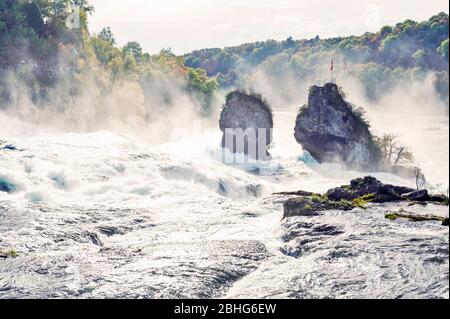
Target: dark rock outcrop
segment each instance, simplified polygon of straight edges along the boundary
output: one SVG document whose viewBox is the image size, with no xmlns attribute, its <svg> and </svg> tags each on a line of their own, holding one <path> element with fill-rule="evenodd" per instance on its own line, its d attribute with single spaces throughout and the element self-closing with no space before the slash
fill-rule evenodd
<svg viewBox="0 0 450 319">
<path fill-rule="evenodd" d="M 1 176 L 0 174 L 0 192 L 12 193 L 16 191 L 17 190 L 17 186 L 9 180 L 6 176 Z"/>
<path fill-rule="evenodd" d="M 419 191 L 415 191 L 408 193 L 404 194 L 403 193 L 401 197 L 404 199 L 414 201 L 425 201 L 429 200 L 429 195 L 428 190 L 417 190 Z"/>
<path fill-rule="evenodd" d="M 272 143 L 273 117 L 271 109 L 261 96 L 254 94 L 249 94 L 239 91 L 235 91 L 228 94 L 220 119 L 220 128 L 223 133 L 222 143 L 222 147 L 231 151 L 232 153 L 245 154 L 254 159 L 264 160 L 270 158 L 268 151 L 268 146 Z"/>
<path fill-rule="evenodd" d="M 377 146 L 366 122 L 358 111 L 356 111 L 352 105 L 345 101 L 340 92 L 338 86 L 332 83 L 328 83 L 323 87 L 313 86 L 310 91 L 308 105 L 301 109 L 296 120 L 295 135 L 296 141 L 304 147 L 314 158 L 320 162 L 341 162 L 346 164 L 349 168 L 359 170 L 371 170 L 377 168 L 381 160 L 381 152 Z"/>
<path fill-rule="evenodd" d="M 448 197 L 437 195 L 430 195 L 427 190 L 416 190 L 408 187 L 396 186 L 388 184 L 385 184 L 373 177 L 368 176 L 368 177 L 352 180 L 349 185 L 342 186 L 328 191 L 325 196 L 329 199 L 335 201 L 339 201 L 343 200 L 348 201 L 353 201 L 363 197 L 371 196 L 372 198 L 371 202 L 378 203 L 401 201 L 431 202 L 433 203 L 444 204 L 448 202 Z"/>
<path fill-rule="evenodd" d="M 287 200 L 284 204 L 284 218 L 299 216 L 315 216 L 320 214 L 325 211 L 337 210 L 344 211 L 348 211 L 357 208 L 361 208 L 365 209 L 367 205 L 371 203 L 376 204 L 394 202 L 418 202 L 448 205 L 448 199 L 444 196 L 430 196 L 427 190 L 417 191 L 410 188 L 385 184 L 373 177 L 366 177 L 350 181 L 350 185 L 347 185 L 332 189 L 323 195 L 315 194 L 303 191 L 287 193 L 281 193 L 278 195 L 291 196 L 298 196 Z M 433 219 L 426 219 L 422 216 L 418 216 L 418 220 L 438 220 L 443 221 L 443 217 L 436 217 Z"/>
<path fill-rule="evenodd" d="M 373 195 L 373 202 L 381 203 L 388 202 L 405 200 L 407 198 L 402 198 L 403 194 L 411 193 L 415 191 L 413 188 L 396 186 L 385 184 L 373 177 L 368 177 L 352 180 L 349 185 L 342 186 L 328 191 L 326 195 L 330 200 L 337 201 L 346 200 L 351 201 L 364 196 Z"/>
<path fill-rule="evenodd" d="M 356 207 L 350 203 L 346 202 L 330 201 L 323 197 L 313 196 L 308 197 L 300 197 L 294 198 L 287 200 L 284 204 L 284 218 L 287 218 L 297 216 L 315 216 L 324 211 L 333 210 L 340 210 L 347 211 L 351 210 Z"/>
<path fill-rule="evenodd" d="M 15 145 L 11 143 L 5 142 L 7 141 L 0 140 L 0 151 L 7 151 L 5 152 L 12 151 L 23 151 L 23 149 L 20 149 Z"/>
</svg>

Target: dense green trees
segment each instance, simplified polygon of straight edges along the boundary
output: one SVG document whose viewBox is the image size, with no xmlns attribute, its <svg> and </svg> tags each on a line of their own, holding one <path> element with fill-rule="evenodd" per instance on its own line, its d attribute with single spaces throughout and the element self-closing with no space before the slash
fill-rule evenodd
<svg viewBox="0 0 450 319">
<path fill-rule="evenodd" d="M 438 49 L 437 53 L 446 59 L 450 58 L 449 57 L 449 40 L 447 37 L 447 39 L 443 41 Z"/>
<path fill-rule="evenodd" d="M 73 98 L 83 93 L 84 83 L 96 86 L 103 95 L 108 95 L 118 82 L 133 82 L 139 85 L 144 95 L 164 95 L 158 100 L 170 104 L 171 100 L 168 96 L 172 86 L 176 86 L 190 96 L 203 112 L 209 112 L 218 86 L 216 80 L 208 77 L 204 71 L 186 67 L 183 58 L 177 57 L 168 50 L 163 50 L 158 56 L 145 53 L 138 42 L 132 41 L 121 48 L 117 46 L 112 30 L 106 27 L 98 35 L 90 34 L 88 28 L 88 15 L 94 11 L 86 0 L 0 0 L 0 108 L 14 104 L 14 91 L 19 83 L 35 104 L 52 103 L 55 95 Z M 161 83 L 167 86 L 152 90 Z"/>
<path fill-rule="evenodd" d="M 134 41 L 130 42 L 129 42 L 122 48 L 123 52 L 125 55 L 130 54 L 132 55 L 137 63 L 141 63 L 142 62 L 142 58 L 143 50 L 141 46 L 138 42 Z"/>
<path fill-rule="evenodd" d="M 209 78 L 205 70 L 201 69 L 194 69 L 190 68 L 192 69 L 188 69 L 187 75 L 189 82 L 188 88 L 190 93 L 197 97 L 202 103 L 202 105 L 206 106 L 211 105 L 214 94 L 218 87 L 217 80 Z M 205 109 L 204 112 L 209 113 L 210 109 Z"/>
<path fill-rule="evenodd" d="M 210 76 L 216 76 L 221 87 L 226 88 L 233 86 L 245 86 L 248 77 L 258 71 L 262 71 L 276 82 L 283 76 L 293 79 L 300 83 L 312 77 L 323 78 L 323 74 L 327 74 L 330 60 L 334 57 L 339 64 L 340 77 L 345 77 L 350 74 L 361 80 L 369 98 L 375 99 L 404 79 L 422 79 L 427 73 L 434 73 L 436 78 L 436 88 L 443 98 L 448 101 L 448 82 L 443 84 L 448 76 L 448 14 L 440 13 L 423 22 L 407 20 L 394 26 L 386 26 L 376 33 L 366 33 L 360 36 L 352 36 L 343 38 L 300 40 L 295 41 L 291 37 L 284 41 L 269 41 L 244 44 L 240 46 L 221 49 L 208 49 L 195 51 L 185 56 L 187 66 L 205 69 Z"/>
<path fill-rule="evenodd" d="M 125 81 L 137 84 L 144 93 L 145 102 L 154 100 L 168 104 L 174 102 L 170 88 L 175 86 L 190 97 L 204 113 L 209 113 L 218 89 L 228 90 L 234 87 L 252 88 L 255 74 L 263 74 L 267 83 L 294 85 L 328 77 L 330 59 L 336 59 L 338 77 L 353 76 L 360 80 L 369 98 L 376 99 L 399 83 L 412 79 L 423 79 L 432 72 L 436 89 L 444 101 L 448 99 L 448 65 L 448 14 L 440 13 L 423 22 L 405 21 L 394 26 L 385 26 L 379 32 L 341 38 L 297 40 L 290 37 L 284 41 L 271 40 L 245 44 L 235 47 L 197 50 L 182 57 L 174 55 L 168 48 L 155 55 L 145 53 L 139 43 L 132 41 L 122 47 L 118 47 L 111 28 L 105 28 L 98 34 L 90 34 L 88 26 L 88 15 L 94 11 L 86 0 L 0 0 L 0 109 L 10 105 L 14 97 L 14 84 L 24 85 L 31 100 L 37 104 L 50 102 L 53 90 L 62 90 L 60 95 L 72 98 L 83 91 L 83 84 L 93 80 L 103 95 L 109 94 L 116 84 Z M 75 21 L 68 20 L 76 5 L 79 15 Z"/>
<path fill-rule="evenodd" d="M 111 44 L 112 46 L 116 45 L 116 41 L 110 27 L 106 27 L 98 34 L 98 38 L 102 40 L 104 40 Z"/>
</svg>

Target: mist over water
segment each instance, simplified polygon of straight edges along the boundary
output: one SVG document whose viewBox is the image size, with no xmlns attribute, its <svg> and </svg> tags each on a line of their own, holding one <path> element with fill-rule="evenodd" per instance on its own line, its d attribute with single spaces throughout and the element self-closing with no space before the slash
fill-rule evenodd
<svg viewBox="0 0 450 319">
<path fill-rule="evenodd" d="M 260 79 L 255 85 L 274 107 L 274 140 L 271 150 L 273 161 L 229 166 L 224 161 L 227 155 L 220 149 L 221 133 L 218 126 L 219 102 L 209 119 L 202 117 L 190 99 L 176 90 L 172 92 L 173 105 L 166 110 L 155 101 L 151 109 L 139 97 L 142 92 L 126 85 L 106 99 L 87 93 L 72 104 L 47 110 L 24 102 L 19 108 L 0 111 L 0 247 L 15 249 L 20 257 L 1 262 L 0 297 L 50 297 L 165 298 L 194 297 L 325 298 L 448 297 L 448 230 L 435 223 L 389 222 L 384 217 L 385 211 L 373 210 L 332 213 L 306 220 L 301 217 L 282 222 L 284 198 L 271 195 L 276 192 L 303 190 L 321 193 L 369 173 L 348 171 L 336 164 L 317 164 L 296 142 L 293 135 L 298 107 L 307 103 L 308 86 L 319 83 L 313 80 L 296 85 L 288 80 L 268 89 L 271 84 Z M 342 84 L 347 94 L 347 100 L 365 108 L 375 134 L 396 133 L 402 144 L 411 149 L 426 175 L 431 189 L 444 190 L 448 188 L 449 133 L 448 110 L 435 98 L 431 86 L 415 84 L 397 88 L 377 102 L 367 101 L 356 79 L 345 79 Z M 370 173 L 383 182 L 414 187 L 415 181 L 384 173 Z M 448 216 L 448 212 L 439 207 L 429 207 L 427 211 Z M 288 237 L 293 232 L 301 243 Z"/>
<path fill-rule="evenodd" d="M 347 101 L 364 109 L 374 135 L 397 134 L 398 142 L 414 154 L 413 165 L 419 165 L 427 177 L 427 188 L 434 193 L 449 193 L 449 106 L 441 100 L 447 98 L 448 70 L 448 14 L 441 13 L 420 24 L 409 20 L 372 34 L 332 39 L 314 37 L 323 26 L 311 25 L 311 40 L 299 40 L 284 26 L 298 24 L 302 17 L 280 15 L 275 5 L 229 5 L 220 15 L 264 11 L 263 17 L 243 20 L 257 28 L 278 29 L 284 40 L 249 43 L 233 48 L 199 50 L 177 57 L 169 47 L 154 55 L 146 54 L 137 41 L 118 46 L 126 26 L 106 28 L 97 34 L 88 29 L 93 8 L 84 0 L 77 4 L 44 2 L 6 1 L 0 18 L 0 257 L 0 298 L 441 298 L 449 298 L 449 229 L 434 221 L 388 220 L 385 213 L 404 211 L 448 218 L 448 206 L 433 204 L 413 205 L 409 202 L 379 204 L 347 211 L 330 210 L 316 215 L 285 218 L 283 205 L 290 196 L 276 193 L 302 190 L 320 193 L 370 174 L 385 183 L 415 187 L 417 181 L 388 173 L 351 171 L 339 164 L 320 164 L 294 140 L 294 127 L 299 108 L 308 103 L 309 87 L 335 81 Z M 219 114 L 229 91 L 237 89 L 262 95 L 274 112 L 274 131 L 270 161 L 257 161 L 221 148 L 222 133 L 219 127 Z M 244 29 L 233 23 L 217 24 L 209 19 L 196 22 L 217 40 L 235 28 Z M 155 17 L 169 13 L 193 18 L 191 14 L 153 3 Z M 175 42 L 167 25 L 180 24 L 163 16 L 164 31 L 157 33 Z M 379 14 L 370 10 L 359 21 L 371 20 Z M 211 11 L 189 5 L 195 16 Z"/>
<path fill-rule="evenodd" d="M 357 107 L 361 107 L 366 112 L 365 116 L 370 124 L 372 133 L 377 136 L 385 134 L 395 134 L 400 145 L 407 147 L 415 155 L 411 165 L 418 166 L 423 170 L 431 187 L 438 187 L 442 192 L 448 188 L 449 158 L 448 148 L 449 136 L 449 106 L 437 93 L 433 83 L 434 75 L 429 73 L 422 81 L 414 80 L 405 80 L 394 86 L 390 90 L 375 100 L 368 98 L 361 81 L 349 73 L 353 66 L 346 66 L 341 68 L 335 71 L 338 77 L 334 80 L 344 93 L 346 100 Z M 317 72 L 306 77 L 301 82 L 287 71 L 279 78 L 272 75 L 273 70 L 266 70 L 260 67 L 253 74 L 251 88 L 262 93 L 275 109 L 293 114 L 290 119 L 274 127 L 285 132 L 284 139 L 275 140 L 275 144 L 280 143 L 285 144 L 284 154 L 291 154 L 297 150 L 299 146 L 287 131 L 292 132 L 295 125 L 295 115 L 300 107 L 308 103 L 308 96 L 309 88 L 314 85 L 323 85 L 330 80 L 329 70 L 325 68 L 327 64 L 325 58 L 322 62 L 324 68 L 318 68 Z"/>
</svg>

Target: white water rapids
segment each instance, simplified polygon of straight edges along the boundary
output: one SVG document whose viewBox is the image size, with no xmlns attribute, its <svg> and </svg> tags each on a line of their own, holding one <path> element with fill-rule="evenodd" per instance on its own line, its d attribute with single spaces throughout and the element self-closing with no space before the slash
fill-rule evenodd
<svg viewBox="0 0 450 319">
<path fill-rule="evenodd" d="M 0 248 L 17 250 L 18 258 L 0 259 L 0 298 L 183 298 L 411 298 L 449 298 L 449 229 L 433 222 L 419 223 L 385 220 L 385 211 L 371 209 L 332 213 L 314 217 L 301 217 L 282 222 L 284 198 L 272 195 L 276 192 L 302 190 L 322 192 L 367 174 L 345 171 L 333 165 L 317 165 L 303 157 L 302 150 L 293 137 L 295 113 L 275 112 L 275 133 L 272 154 L 277 168 L 260 175 L 257 170 L 223 164 L 218 146 L 221 136 L 217 128 L 197 137 L 162 145 L 146 146 L 110 131 L 82 134 L 48 132 L 0 114 L 0 184 L 11 192 L 0 192 Z M 449 159 L 448 146 L 448 118 L 432 118 L 414 129 L 414 134 L 398 132 L 419 159 L 430 184 L 445 190 L 448 186 Z M 383 173 L 373 175 L 384 182 L 413 187 L 414 181 Z M 374 128 L 389 125 L 382 115 L 374 118 Z M 20 132 L 12 131 L 20 125 Z"/>
</svg>

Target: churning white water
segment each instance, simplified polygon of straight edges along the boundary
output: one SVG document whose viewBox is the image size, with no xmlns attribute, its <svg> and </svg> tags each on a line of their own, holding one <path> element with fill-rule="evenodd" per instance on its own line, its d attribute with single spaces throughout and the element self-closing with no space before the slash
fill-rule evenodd
<svg viewBox="0 0 450 319">
<path fill-rule="evenodd" d="M 16 249 L 18 258 L 0 259 L 0 298 L 35 297 L 182 298 L 250 297 L 261 298 L 340 298 L 449 297 L 449 230 L 437 223 L 392 222 L 384 219 L 385 211 L 374 209 L 332 213 L 315 217 L 299 217 L 282 222 L 284 198 L 271 194 L 281 191 L 305 190 L 319 192 L 347 183 L 352 179 L 366 174 L 346 171 L 334 165 L 319 165 L 303 153 L 293 137 L 294 113 L 275 111 L 274 162 L 249 165 L 226 165 L 219 147 L 221 135 L 217 129 L 206 130 L 202 135 L 171 143 L 149 147 L 112 132 L 84 134 L 52 132 L 1 115 L 0 158 L 0 250 Z M 448 118 L 429 122 L 432 126 L 421 128 L 416 145 L 406 140 L 418 157 L 430 183 L 448 188 Z M 415 182 L 380 172 L 374 176 L 385 182 L 411 186 Z"/>
</svg>

